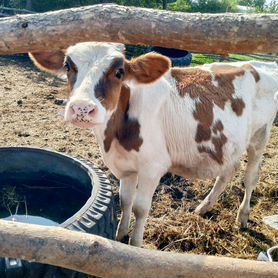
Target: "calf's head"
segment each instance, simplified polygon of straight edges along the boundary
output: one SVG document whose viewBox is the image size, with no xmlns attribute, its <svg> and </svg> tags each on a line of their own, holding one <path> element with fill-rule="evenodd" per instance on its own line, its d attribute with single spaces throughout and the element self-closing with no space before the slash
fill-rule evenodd
<svg viewBox="0 0 278 278">
<path fill-rule="evenodd" d="M 124 55 L 124 44 L 87 42 L 85 43 L 79 43 L 70 47 L 65 51 L 48 52 L 38 53 L 30 53 L 31 58 L 40 69 L 59 74 L 66 73 L 68 81 L 68 86 L 70 93 L 70 97 L 65 110 L 65 120 L 79 127 L 86 128 L 90 128 L 103 123 L 110 117 L 117 107 L 123 84 L 129 81 L 134 81 L 134 83 L 148 84 L 154 82 L 169 70 L 170 66 L 170 61 L 168 58 L 156 53 L 148 53 L 130 61 L 127 60 Z"/>
</svg>

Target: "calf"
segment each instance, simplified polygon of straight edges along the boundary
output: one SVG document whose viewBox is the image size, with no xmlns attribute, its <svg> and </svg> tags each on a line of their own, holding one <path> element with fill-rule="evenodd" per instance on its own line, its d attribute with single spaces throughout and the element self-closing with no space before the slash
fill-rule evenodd
<svg viewBox="0 0 278 278">
<path fill-rule="evenodd" d="M 250 209 L 250 199 L 259 177 L 259 166 L 265 146 L 269 138 L 271 126 L 277 111 L 277 102 L 273 98 L 278 89 L 278 67 L 275 63 L 255 62 L 217 63 L 191 68 L 171 68 L 169 58 L 155 53 L 149 53 L 129 61 L 124 56 L 124 46 L 120 44 L 99 43 L 90 42 L 73 45 L 65 51 L 51 53 L 32 53 L 31 57 L 39 67 L 52 72 L 67 73 L 70 97 L 65 110 L 65 120 L 79 127 L 92 129 L 100 146 L 105 164 L 120 181 L 120 198 L 122 212 L 117 232 L 117 240 L 123 240 L 128 234 L 131 211 L 135 213 L 136 221 L 130 243 L 140 247 L 143 243 L 144 225 L 150 209 L 152 197 L 161 177 L 168 171 L 189 178 L 217 178 L 209 194 L 196 209 L 197 214 L 202 215 L 211 210 L 217 199 L 233 176 L 242 155 L 247 151 L 248 161 L 245 177 L 245 194 L 236 219 L 242 227 L 246 227 Z"/>
</svg>

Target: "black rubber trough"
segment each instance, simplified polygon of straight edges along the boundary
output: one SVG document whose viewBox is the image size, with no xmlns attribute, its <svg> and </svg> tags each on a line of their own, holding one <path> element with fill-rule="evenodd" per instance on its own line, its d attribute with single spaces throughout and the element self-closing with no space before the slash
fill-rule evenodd
<svg viewBox="0 0 278 278">
<path fill-rule="evenodd" d="M 0 217 L 7 220 L 51 226 L 59 226 L 73 230 L 95 234 L 111 239 L 115 238 L 116 222 L 111 186 L 105 174 L 91 164 L 79 159 L 60 153 L 44 149 L 27 147 L 9 147 L 5 148 L 0 148 Z M 52 266 L 22 261 L 17 259 L 0 258 L 0 277 L 17 277 L 21 276 L 26 278 L 31 277 L 73 277 L 72 271 Z M 75 273 L 74 277 L 86 277 L 88 276 L 80 273 Z"/>
</svg>

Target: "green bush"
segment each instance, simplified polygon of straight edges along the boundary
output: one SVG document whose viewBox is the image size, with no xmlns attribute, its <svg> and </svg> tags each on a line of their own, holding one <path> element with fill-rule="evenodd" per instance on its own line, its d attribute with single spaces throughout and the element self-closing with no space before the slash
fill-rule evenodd
<svg viewBox="0 0 278 278">
<path fill-rule="evenodd" d="M 196 1 L 188 0 L 177 0 L 177 1 L 168 5 L 169 9 L 173 11 L 194 12 L 211 13 L 232 12 L 236 11 L 237 0 L 194 0 Z"/>
<path fill-rule="evenodd" d="M 192 6 L 193 9 L 192 10 L 196 12 L 211 13 L 230 12 L 234 11 L 236 10 L 237 0 L 199 0 L 195 2 L 194 2 Z"/>
<path fill-rule="evenodd" d="M 265 4 L 265 0 L 238 0 L 239 5 L 241 5 L 251 7 L 257 7 L 263 9 L 263 8 Z"/>
<path fill-rule="evenodd" d="M 168 9 L 173 11 L 190 12 L 192 11 L 192 5 L 191 0 L 177 0 L 177 1 L 173 3 L 169 3 L 168 5 Z"/>
</svg>

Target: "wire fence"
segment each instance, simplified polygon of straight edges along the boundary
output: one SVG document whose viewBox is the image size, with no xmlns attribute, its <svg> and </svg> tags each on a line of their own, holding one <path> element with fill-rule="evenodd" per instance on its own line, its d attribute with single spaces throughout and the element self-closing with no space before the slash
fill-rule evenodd
<svg viewBox="0 0 278 278">
<path fill-rule="evenodd" d="M 0 7 L 0 17 L 6 17 L 13 16 L 19 14 L 30 14 L 35 12 L 33 12 L 28 10 L 22 9 L 8 8 L 4 7 Z"/>
</svg>

